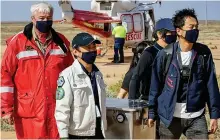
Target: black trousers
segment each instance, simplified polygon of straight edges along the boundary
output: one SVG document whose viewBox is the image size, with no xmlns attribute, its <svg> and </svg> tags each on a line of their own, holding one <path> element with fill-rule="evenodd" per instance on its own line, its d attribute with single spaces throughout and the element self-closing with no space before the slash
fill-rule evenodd
<svg viewBox="0 0 220 140">
<path fill-rule="evenodd" d="M 96 123 L 95 136 L 82 136 L 70 135 L 69 133 L 69 139 L 104 139 L 104 138 L 101 127 L 101 118 L 97 118 L 96 121 Z"/>
<path fill-rule="evenodd" d="M 204 114 L 196 118 L 192 118 L 188 119 L 178 118 L 174 117 L 172 121 L 170 126 L 168 128 L 162 123 L 164 122 L 160 122 L 159 131 L 160 139 L 179 139 L 182 133 L 183 134 L 188 138 L 186 139 L 208 139 L 208 131 L 206 119 Z"/>
<path fill-rule="evenodd" d="M 120 62 L 124 62 L 124 48 L 123 50 L 124 42 L 119 49 L 120 59 L 119 60 Z"/>
</svg>

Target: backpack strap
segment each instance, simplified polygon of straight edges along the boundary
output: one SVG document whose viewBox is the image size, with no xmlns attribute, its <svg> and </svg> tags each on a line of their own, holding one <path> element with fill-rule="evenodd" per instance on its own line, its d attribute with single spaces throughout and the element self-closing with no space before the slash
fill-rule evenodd
<svg viewBox="0 0 220 140">
<path fill-rule="evenodd" d="M 166 56 L 165 56 L 162 68 L 163 68 L 163 77 L 165 78 L 167 74 L 168 70 L 172 60 L 173 54 L 173 47 L 174 43 L 169 44 L 165 49 L 164 47 L 164 50 L 166 54 Z"/>
</svg>

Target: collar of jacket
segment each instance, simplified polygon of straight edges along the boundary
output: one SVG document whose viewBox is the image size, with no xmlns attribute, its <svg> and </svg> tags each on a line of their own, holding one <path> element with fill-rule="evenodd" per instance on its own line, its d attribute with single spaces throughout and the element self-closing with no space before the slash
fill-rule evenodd
<svg viewBox="0 0 220 140">
<path fill-rule="evenodd" d="M 163 49 L 163 47 L 162 47 L 156 42 L 154 45 L 155 48 L 159 51 Z"/>
<path fill-rule="evenodd" d="M 67 51 L 67 49 L 63 41 L 52 27 L 51 31 L 52 37 L 53 42 L 61 47 L 61 48 L 64 52 L 65 54 Z M 33 27 L 33 23 L 32 22 L 28 24 L 25 26 L 25 27 L 23 32 L 25 36 L 26 36 L 28 40 L 31 40 L 33 36 L 32 31 Z"/>
<path fill-rule="evenodd" d="M 96 64 L 92 64 L 92 69 L 91 73 L 96 72 L 100 71 L 99 70 L 95 65 Z M 81 66 L 84 72 L 88 75 L 89 75 L 89 73 L 84 66 L 80 63 Z"/>
<path fill-rule="evenodd" d="M 178 52 L 179 54 L 178 50 L 179 52 L 179 41 L 174 43 L 173 51 L 174 53 L 172 57 L 173 62 L 176 66 L 179 70 L 180 68 L 180 67 L 178 63 L 177 54 Z M 192 55 L 191 59 L 193 59 L 193 62 L 197 54 L 196 47 L 197 46 L 196 43 L 193 45 L 192 51 Z"/>
<path fill-rule="evenodd" d="M 178 40 L 177 42 L 174 43 L 174 52 L 181 52 L 180 44 Z M 195 56 L 197 53 L 197 45 L 198 44 L 194 43 L 192 49 L 191 48 L 192 54 L 192 56 Z"/>
<path fill-rule="evenodd" d="M 84 71 L 82 67 L 81 66 L 81 65 L 77 59 L 75 59 L 73 65 L 74 68 L 77 75 L 87 75 Z M 96 73 L 96 74 L 101 76 L 102 78 L 102 75 L 100 71 L 98 69 L 94 63 L 94 67 L 98 70 L 94 72 Z"/>
<path fill-rule="evenodd" d="M 34 28 L 32 28 L 32 35 L 34 40 L 36 41 L 36 40 L 41 42 L 39 38 L 36 33 Z M 50 31 L 46 39 L 46 42 L 51 39 L 52 39 L 52 36 L 51 31 Z"/>
</svg>

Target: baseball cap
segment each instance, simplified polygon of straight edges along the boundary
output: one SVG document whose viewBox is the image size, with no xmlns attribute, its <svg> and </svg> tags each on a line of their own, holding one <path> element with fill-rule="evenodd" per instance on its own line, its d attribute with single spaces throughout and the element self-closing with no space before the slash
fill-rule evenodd
<svg viewBox="0 0 220 140">
<path fill-rule="evenodd" d="M 87 46 L 92 43 L 98 44 L 102 44 L 101 43 L 100 41 L 93 38 L 92 35 L 91 35 L 87 33 L 80 33 L 78 34 L 73 38 L 72 43 L 72 47 L 75 48 L 81 46 Z"/>
<path fill-rule="evenodd" d="M 157 31 L 158 30 L 165 29 L 171 31 L 175 31 L 175 26 L 174 28 L 173 23 L 171 19 L 169 18 L 165 18 L 158 20 L 156 23 L 155 31 L 156 30 Z"/>
</svg>

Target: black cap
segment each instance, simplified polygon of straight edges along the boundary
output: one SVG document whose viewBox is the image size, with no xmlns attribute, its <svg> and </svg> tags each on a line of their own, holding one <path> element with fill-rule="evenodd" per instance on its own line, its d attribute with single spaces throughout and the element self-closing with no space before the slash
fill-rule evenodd
<svg viewBox="0 0 220 140">
<path fill-rule="evenodd" d="M 75 48 L 81 46 L 87 46 L 92 43 L 98 44 L 102 44 L 101 43 L 99 40 L 95 40 L 90 34 L 86 33 L 80 33 L 78 34 L 73 38 L 72 43 L 72 47 Z"/>
</svg>

